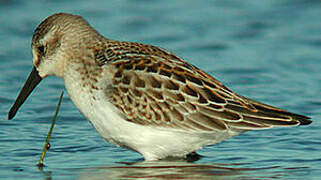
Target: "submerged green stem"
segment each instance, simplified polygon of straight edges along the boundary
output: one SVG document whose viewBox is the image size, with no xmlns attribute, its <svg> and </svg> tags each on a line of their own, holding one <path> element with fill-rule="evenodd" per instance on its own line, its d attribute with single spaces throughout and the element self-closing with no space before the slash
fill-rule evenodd
<svg viewBox="0 0 321 180">
<path fill-rule="evenodd" d="M 56 121 L 57 117 L 60 107 L 64 92 L 63 90 L 60 96 L 60 98 L 57 105 L 55 114 L 52 120 L 52 123 L 46 139 L 46 140 L 41 156 L 38 164 L 36 164 L 40 167 L 43 167 L 44 166 L 43 161 L 46 153 L 50 146 L 50 143 L 49 143 L 52 132 Z"/>
</svg>

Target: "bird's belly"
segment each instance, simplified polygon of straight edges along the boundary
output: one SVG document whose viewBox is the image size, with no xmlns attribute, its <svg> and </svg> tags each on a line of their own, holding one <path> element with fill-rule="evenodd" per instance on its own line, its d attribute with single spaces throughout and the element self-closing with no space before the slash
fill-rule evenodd
<svg viewBox="0 0 321 180">
<path fill-rule="evenodd" d="M 206 133 L 192 132 L 167 128 L 162 128 L 151 126 L 145 126 L 126 121 L 114 108 L 111 104 L 105 104 L 105 106 L 99 106 L 95 108 L 95 116 L 89 117 L 88 118 L 96 129 L 104 139 L 113 144 L 133 150 L 143 155 L 146 160 L 152 160 L 164 158 L 168 156 L 172 156 L 181 157 L 187 154 L 202 148 L 203 146 L 207 145 L 214 144 L 232 136 L 229 132 L 214 132 Z"/>
<path fill-rule="evenodd" d="M 163 128 L 152 126 L 145 126 L 126 121 L 124 116 L 115 108 L 113 104 L 104 99 L 100 101 L 101 98 L 93 98 L 85 92 L 83 95 L 78 94 L 78 96 L 71 96 L 74 103 L 81 112 L 93 125 L 100 135 L 110 143 L 136 151 L 143 155 L 146 160 L 154 160 L 164 158 L 168 156 L 175 156 L 182 157 L 189 153 L 197 150 L 206 145 L 214 144 L 232 136 L 229 132 L 211 132 L 207 133 L 193 132 L 167 128 Z"/>
</svg>

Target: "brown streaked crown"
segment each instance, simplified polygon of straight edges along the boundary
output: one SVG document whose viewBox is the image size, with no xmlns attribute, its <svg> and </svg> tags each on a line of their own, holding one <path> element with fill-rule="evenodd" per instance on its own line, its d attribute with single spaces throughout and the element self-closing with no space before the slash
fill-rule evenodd
<svg viewBox="0 0 321 180">
<path fill-rule="evenodd" d="M 98 32 L 93 29 L 88 23 L 87 21 L 80 16 L 64 13 L 58 13 L 51 16 L 50 16 L 40 23 L 36 29 L 35 28 L 34 34 L 32 40 L 33 45 L 41 39 L 46 34 L 55 27 L 56 28 L 58 28 L 60 33 L 63 34 L 67 33 L 70 31 L 76 33 L 80 31 L 88 31 L 92 33 L 98 34 Z"/>
</svg>

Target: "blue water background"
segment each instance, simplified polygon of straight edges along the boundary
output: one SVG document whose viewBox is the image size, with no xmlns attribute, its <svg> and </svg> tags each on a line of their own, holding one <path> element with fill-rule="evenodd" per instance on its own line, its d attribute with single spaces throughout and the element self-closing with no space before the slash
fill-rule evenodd
<svg viewBox="0 0 321 180">
<path fill-rule="evenodd" d="M 240 0 L 174 1 L 170 0 L 112 1 L 60 1 L 38 0 L 33 1 L 11 0 L 0 0 L 0 179 L 101 179 L 105 178 L 120 179 L 140 178 L 159 179 L 181 178 L 224 179 L 256 179 L 261 178 L 270 179 L 321 179 L 321 0 Z M 159 46 L 167 49 L 214 76 L 237 93 L 292 111 L 312 117 L 313 124 L 306 126 L 258 131 L 250 131 L 219 144 L 204 148 L 198 152 L 204 156 L 201 160 L 191 163 L 176 161 L 144 162 L 139 154 L 110 145 L 101 138 L 86 119 L 82 117 L 67 95 L 65 95 L 60 113 L 51 142 L 52 147 L 48 152 L 45 161 L 46 167 L 40 171 L 37 165 L 59 95 L 64 86 L 62 80 L 55 77 L 46 78 L 27 101 L 13 120 L 7 121 L 7 113 L 32 68 L 32 59 L 30 43 L 34 28 L 46 17 L 57 12 L 66 12 L 81 15 L 102 34 L 111 39 L 140 42 Z"/>
</svg>

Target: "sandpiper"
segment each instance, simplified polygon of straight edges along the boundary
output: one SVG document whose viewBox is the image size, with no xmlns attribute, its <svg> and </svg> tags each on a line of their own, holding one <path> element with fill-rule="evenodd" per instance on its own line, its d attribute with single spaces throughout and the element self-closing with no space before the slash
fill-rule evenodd
<svg viewBox="0 0 321 180">
<path fill-rule="evenodd" d="M 95 30 L 80 16 L 63 13 L 59 13 L 46 18 L 36 29 L 32 39 L 33 69 L 10 111 L 8 115 L 9 120 L 13 118 L 20 107 L 40 81 L 49 75 L 54 75 L 63 79 L 65 86 L 72 101 L 80 111 L 92 124 L 104 139 L 113 144 L 133 150 L 143 155 L 146 160 L 155 160 L 167 157 L 184 157 L 205 146 L 217 143 L 246 131 L 288 126 L 306 125 L 311 123 L 310 118 L 255 101 L 237 94 L 233 92 L 216 79 L 172 53 L 158 47 L 132 42 L 122 42 L 105 38 Z"/>
</svg>

